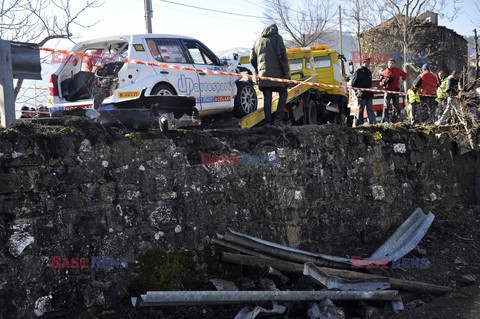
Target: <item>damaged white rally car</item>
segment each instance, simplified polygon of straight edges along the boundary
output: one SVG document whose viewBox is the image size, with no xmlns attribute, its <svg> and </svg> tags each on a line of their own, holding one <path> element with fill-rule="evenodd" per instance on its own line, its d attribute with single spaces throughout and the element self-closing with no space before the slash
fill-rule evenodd
<svg viewBox="0 0 480 319">
<path fill-rule="evenodd" d="M 225 61 L 221 61 L 214 53 L 198 40 L 188 37 L 172 35 L 148 34 L 115 36 L 78 43 L 73 47 L 72 52 L 83 52 L 90 55 L 82 57 L 72 54 L 62 57 L 54 56 L 53 60 L 60 62 L 60 68 L 50 77 L 48 104 L 50 113 L 60 110 L 70 110 L 81 107 L 98 109 L 104 106 L 138 99 L 142 96 L 167 95 L 182 95 L 195 97 L 197 111 L 200 117 L 230 111 L 240 118 L 256 110 L 257 106 L 257 96 L 252 83 L 246 78 L 175 69 L 136 63 L 125 63 L 121 58 L 164 63 L 174 65 L 221 71 L 235 71 L 236 66 L 228 65 Z"/>
</svg>

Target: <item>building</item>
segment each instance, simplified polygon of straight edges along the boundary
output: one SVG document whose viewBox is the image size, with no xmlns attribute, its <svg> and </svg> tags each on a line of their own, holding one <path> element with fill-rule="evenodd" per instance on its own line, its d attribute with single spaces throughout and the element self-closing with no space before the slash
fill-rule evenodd
<svg viewBox="0 0 480 319">
<path fill-rule="evenodd" d="M 443 26 L 438 26 L 438 14 L 433 12 L 427 11 L 415 19 L 398 15 L 393 17 L 377 26 L 362 33 L 360 37 L 360 42 L 362 46 L 362 51 L 370 55 L 374 53 L 380 54 L 383 57 L 388 54 L 389 58 L 395 58 L 398 64 L 402 64 L 406 61 L 406 69 L 408 73 L 415 76 L 409 76 L 409 80 L 413 81 L 414 77 L 420 72 L 421 66 L 425 63 L 430 63 L 433 72 L 444 69 L 450 72 L 453 70 L 462 70 L 467 66 L 468 48 L 468 43 L 466 39 L 454 31 Z M 409 47 L 405 53 L 400 40 L 403 38 L 402 27 L 406 25 L 409 29 L 408 35 L 410 36 Z M 375 65 L 377 71 L 385 67 L 386 63 L 384 58 Z"/>
</svg>

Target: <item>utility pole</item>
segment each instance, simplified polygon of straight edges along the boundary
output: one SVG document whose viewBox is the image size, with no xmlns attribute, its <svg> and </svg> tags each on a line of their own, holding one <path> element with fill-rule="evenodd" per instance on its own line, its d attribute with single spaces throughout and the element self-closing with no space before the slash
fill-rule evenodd
<svg viewBox="0 0 480 319">
<path fill-rule="evenodd" d="M 343 55 L 343 40 L 342 25 L 341 8 L 340 4 L 339 7 L 339 18 L 340 34 L 340 54 Z"/>
<path fill-rule="evenodd" d="M 475 81 L 476 81 L 480 79 L 480 54 L 478 45 L 478 41 L 479 37 L 477 34 L 477 30 L 475 28 L 474 31 L 475 50 L 476 54 L 475 65 L 476 69 L 475 76 Z"/>
<path fill-rule="evenodd" d="M 145 5 L 145 11 L 146 27 L 147 33 L 151 34 L 152 32 L 152 21 L 153 13 L 151 0 L 146 0 L 144 1 Z"/>
</svg>

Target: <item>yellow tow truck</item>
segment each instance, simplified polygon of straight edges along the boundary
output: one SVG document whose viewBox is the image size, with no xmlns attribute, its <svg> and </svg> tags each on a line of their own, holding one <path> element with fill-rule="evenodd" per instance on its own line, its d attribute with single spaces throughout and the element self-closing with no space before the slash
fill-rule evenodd
<svg viewBox="0 0 480 319">
<path fill-rule="evenodd" d="M 347 121 L 349 115 L 348 102 L 348 91 L 344 88 L 333 88 L 322 86 L 313 86 L 306 84 L 298 84 L 289 86 L 287 101 L 284 113 L 284 118 L 290 125 L 310 125 L 320 123 L 331 123 L 348 124 Z M 291 79 L 301 81 L 345 86 L 347 82 L 343 69 L 343 64 L 341 60 L 341 56 L 334 50 L 329 49 L 326 45 L 307 47 L 286 50 L 289 62 Z M 261 108 L 241 119 L 241 128 L 250 128 L 255 126 L 262 122 L 265 118 L 263 108 Z M 277 110 L 278 97 L 272 101 L 272 113 Z M 244 64 L 250 60 L 246 57 L 242 57 L 240 62 Z"/>
</svg>

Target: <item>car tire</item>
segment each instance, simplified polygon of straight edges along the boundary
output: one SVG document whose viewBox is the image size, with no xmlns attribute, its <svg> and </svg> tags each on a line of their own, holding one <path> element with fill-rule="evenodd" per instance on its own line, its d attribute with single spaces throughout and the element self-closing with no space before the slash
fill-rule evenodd
<svg viewBox="0 0 480 319">
<path fill-rule="evenodd" d="M 237 82 L 237 94 L 234 100 L 234 108 L 233 112 L 236 117 L 242 118 L 256 110 L 258 101 L 257 99 L 257 95 L 253 86 L 250 82 L 246 82 L 240 81 L 242 82 Z"/>
<path fill-rule="evenodd" d="M 155 85 L 151 92 L 151 95 L 170 96 L 173 95 L 177 95 L 173 89 L 168 85 L 166 84 L 161 83 L 156 85 Z"/>
</svg>

